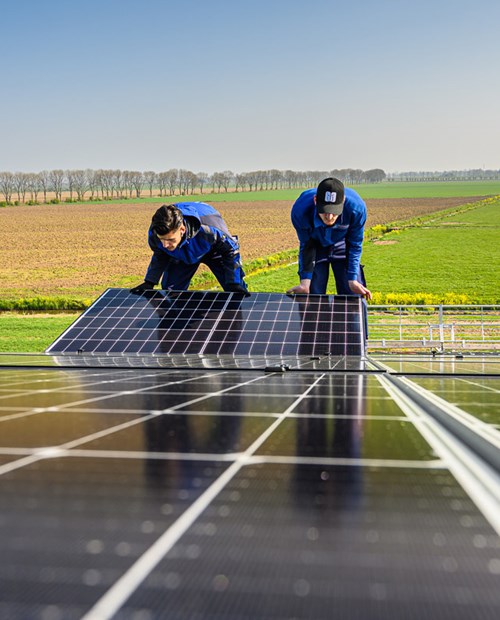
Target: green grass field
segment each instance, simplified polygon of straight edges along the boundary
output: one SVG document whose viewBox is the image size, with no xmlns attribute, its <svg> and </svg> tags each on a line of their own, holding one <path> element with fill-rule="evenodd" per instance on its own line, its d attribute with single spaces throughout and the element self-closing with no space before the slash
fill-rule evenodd
<svg viewBox="0 0 500 620">
<path fill-rule="evenodd" d="M 10 352 L 8 353 L 43 352 L 80 314 L 67 314 L 38 315 L 11 313 L 7 313 L 0 313 L 0 353 Z"/>
<path fill-rule="evenodd" d="M 378 184 L 353 186 L 365 199 L 401 198 L 450 197 L 491 196 L 500 194 L 500 181 L 485 181 L 483 182 L 424 182 L 390 183 L 386 182 Z"/>
<path fill-rule="evenodd" d="M 365 199 L 404 198 L 460 197 L 477 196 L 490 196 L 500 194 L 500 181 L 486 181 L 466 182 L 457 181 L 453 182 L 385 182 L 375 184 L 349 185 L 354 189 Z M 192 195 L 160 196 L 149 197 L 145 191 L 139 200 L 146 203 L 151 202 L 179 202 L 185 200 L 203 201 L 208 203 L 230 201 L 266 201 L 281 200 L 293 202 L 302 190 L 295 188 L 279 190 L 267 190 L 212 193 L 207 189 L 205 193 L 201 194 L 197 191 Z M 131 198 L 129 202 L 137 202 L 137 199 Z"/>
<path fill-rule="evenodd" d="M 371 289 L 381 292 L 402 292 L 413 293 L 423 291 L 433 294 L 464 294 L 473 298 L 480 297 L 484 303 L 500 303 L 500 295 L 495 286 L 498 281 L 498 266 L 500 262 L 500 200 L 467 212 L 442 218 L 429 218 L 428 223 L 422 226 L 385 234 L 381 241 L 388 244 L 367 243 L 364 247 L 363 261 L 366 266 Z"/>
</svg>

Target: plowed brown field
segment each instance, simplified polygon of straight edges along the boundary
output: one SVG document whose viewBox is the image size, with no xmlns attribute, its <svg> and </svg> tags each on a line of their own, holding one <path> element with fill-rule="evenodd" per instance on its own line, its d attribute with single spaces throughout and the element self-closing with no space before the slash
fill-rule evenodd
<svg viewBox="0 0 500 620">
<path fill-rule="evenodd" d="M 73 204 L 11 207 L 0 209 L 0 298 L 7 299 L 26 297 L 62 295 L 80 297 L 95 297 L 110 286 L 125 286 L 142 280 L 151 256 L 147 243 L 147 232 L 152 214 L 162 203 L 127 203 L 115 203 L 84 205 Z M 239 236 L 243 262 L 297 247 L 296 235 L 290 221 L 290 203 L 286 201 L 267 202 L 223 202 L 215 205 L 223 215 L 232 233 Z M 368 228 L 375 225 L 410 218 L 478 200 L 480 196 L 463 198 L 376 199 L 368 200 Z"/>
</svg>

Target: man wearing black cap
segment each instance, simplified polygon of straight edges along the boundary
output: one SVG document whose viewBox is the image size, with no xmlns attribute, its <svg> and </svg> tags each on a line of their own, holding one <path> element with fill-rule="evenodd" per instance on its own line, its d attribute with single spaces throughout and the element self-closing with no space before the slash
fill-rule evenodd
<svg viewBox="0 0 500 620">
<path fill-rule="evenodd" d="M 292 206 L 291 218 L 299 240 L 299 270 L 300 284 L 287 291 L 288 294 L 310 293 L 315 294 L 326 294 L 330 264 L 335 277 L 337 294 L 356 294 L 368 299 L 372 298 L 371 292 L 367 289 L 362 268 L 360 264 L 366 214 L 366 204 L 354 190 L 345 187 L 339 179 L 327 178 L 320 182 L 317 188 L 304 191 Z"/>
</svg>

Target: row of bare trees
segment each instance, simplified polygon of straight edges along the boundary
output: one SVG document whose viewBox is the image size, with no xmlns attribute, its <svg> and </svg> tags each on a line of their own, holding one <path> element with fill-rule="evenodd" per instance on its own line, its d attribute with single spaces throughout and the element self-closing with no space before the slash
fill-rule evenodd
<svg viewBox="0 0 500 620">
<path fill-rule="evenodd" d="M 237 173 L 228 170 L 209 174 L 202 172 L 197 173 L 182 169 L 172 169 L 158 173 L 153 171 L 91 170 L 63 170 L 59 169 L 35 173 L 17 172 L 0 172 L 0 191 L 6 203 L 16 202 L 37 204 L 42 199 L 44 203 L 50 200 L 58 202 L 63 200 L 63 193 L 69 201 L 123 198 L 140 198 L 145 194 L 151 196 L 187 195 L 197 193 L 203 194 L 207 187 L 211 187 L 212 192 L 272 190 L 315 186 L 322 179 L 328 176 L 334 176 L 349 184 L 380 182 L 386 178 L 385 172 L 379 168 L 366 171 L 351 169 L 340 169 L 328 171 L 310 171 L 300 172 L 289 170 L 281 171 L 276 169 Z"/>
</svg>

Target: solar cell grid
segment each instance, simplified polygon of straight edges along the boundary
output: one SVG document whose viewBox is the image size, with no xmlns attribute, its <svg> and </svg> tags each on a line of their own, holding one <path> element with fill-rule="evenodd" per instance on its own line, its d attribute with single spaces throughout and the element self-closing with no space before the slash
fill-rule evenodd
<svg viewBox="0 0 500 620">
<path fill-rule="evenodd" d="M 362 302 L 358 297 L 316 295 L 291 297 L 275 293 L 254 293 L 248 299 L 233 293 L 202 291 L 150 291 L 144 296 L 131 295 L 126 289 L 108 289 L 80 318 L 46 350 L 51 353 L 109 353 L 170 355 L 191 354 L 249 356 L 338 355 L 363 355 L 365 343 Z"/>
<path fill-rule="evenodd" d="M 259 373 L 236 370 L 131 369 L 5 368 L 0 393 L 0 549 L 1 555 L 0 616 L 14 620 L 29 618 L 81 620 L 204 618 L 243 620 L 250 618 L 331 618 L 332 609 L 341 617 L 428 620 L 496 619 L 500 608 L 498 538 L 491 523 L 498 523 L 498 510 L 490 522 L 469 493 L 482 482 L 474 471 L 469 487 L 457 478 L 452 457 L 422 431 L 430 426 L 392 397 L 381 372 L 333 372 Z M 425 384 L 441 394 L 447 389 L 456 394 L 456 380 L 429 376 Z M 473 384 L 480 393 L 498 393 L 497 379 Z M 56 359 L 69 364 L 79 358 L 67 355 Z"/>
</svg>

